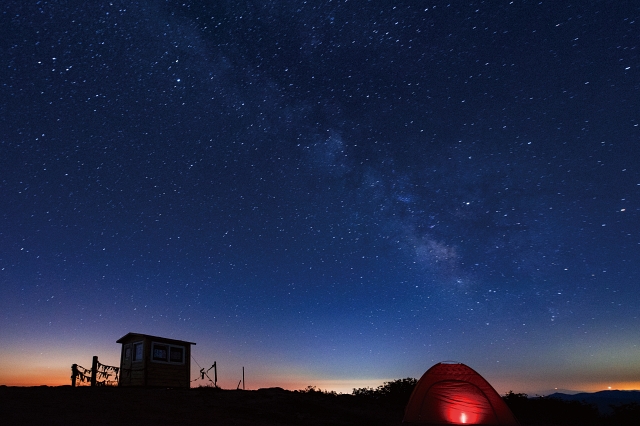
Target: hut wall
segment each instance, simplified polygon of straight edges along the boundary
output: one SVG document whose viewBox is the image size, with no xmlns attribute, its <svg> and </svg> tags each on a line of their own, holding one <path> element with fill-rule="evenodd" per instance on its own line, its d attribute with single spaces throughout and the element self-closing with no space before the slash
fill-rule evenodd
<svg viewBox="0 0 640 426">
<path fill-rule="evenodd" d="M 121 360 L 120 386 L 180 387 L 190 387 L 190 355 L 191 343 L 153 336 L 136 334 L 138 335 L 128 335 L 118 341 L 122 343 Z"/>
<path fill-rule="evenodd" d="M 147 372 L 147 386 L 187 387 L 189 387 L 189 376 L 185 374 L 185 370 L 184 365 L 178 366 L 154 363 L 150 363 Z"/>
</svg>

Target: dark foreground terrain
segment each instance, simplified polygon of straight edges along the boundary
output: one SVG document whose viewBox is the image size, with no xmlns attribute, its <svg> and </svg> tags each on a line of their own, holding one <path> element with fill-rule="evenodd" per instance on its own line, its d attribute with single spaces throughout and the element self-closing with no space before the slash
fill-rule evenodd
<svg viewBox="0 0 640 426">
<path fill-rule="evenodd" d="M 335 395 L 318 392 L 291 392 L 276 388 L 253 391 L 225 390 L 210 388 L 178 389 L 158 389 L 103 387 L 12 387 L 0 386 L 0 425 L 119 425 L 124 424 L 147 425 L 240 425 L 244 426 L 305 425 L 401 425 L 403 409 L 395 406 L 348 395 Z"/>
<path fill-rule="evenodd" d="M 256 391 L 226 390 L 205 387 L 188 389 L 130 388 L 106 387 L 14 387 L 0 386 L 0 425 L 189 425 L 272 426 L 279 425 L 342 426 L 359 425 L 382 426 L 398 426 L 402 424 L 403 413 L 415 380 L 403 379 L 393 382 L 389 382 L 375 390 L 365 388 L 357 390 L 350 396 L 318 391 L 312 388 L 302 391 L 286 391 L 279 388 L 261 389 Z M 640 404 L 636 403 L 637 392 L 609 392 L 583 395 L 583 400 L 566 400 L 556 397 L 541 397 L 529 398 L 524 394 L 509 393 L 503 397 L 523 426 L 636 426 L 640 424 Z"/>
</svg>

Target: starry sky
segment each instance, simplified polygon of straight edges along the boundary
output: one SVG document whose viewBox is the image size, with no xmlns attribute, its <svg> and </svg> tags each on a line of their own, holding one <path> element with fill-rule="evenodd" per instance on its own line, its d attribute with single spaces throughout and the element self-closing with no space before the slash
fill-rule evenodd
<svg viewBox="0 0 640 426">
<path fill-rule="evenodd" d="M 0 6 L 0 289 L 0 385 L 68 384 L 71 363 L 90 367 L 93 354 L 106 364 L 119 366 L 120 346 L 115 340 L 132 331 L 194 342 L 192 376 L 217 361 L 220 386 L 235 389 L 245 366 L 247 389 L 275 386 L 298 390 L 310 385 L 341 392 L 404 377 L 419 377 L 434 363 L 445 360 L 463 361 L 487 378 L 499 392 L 541 392 L 551 389 L 640 389 L 640 5 L 632 1 L 357 1 L 353 0 L 185 1 L 9 1 Z"/>
</svg>

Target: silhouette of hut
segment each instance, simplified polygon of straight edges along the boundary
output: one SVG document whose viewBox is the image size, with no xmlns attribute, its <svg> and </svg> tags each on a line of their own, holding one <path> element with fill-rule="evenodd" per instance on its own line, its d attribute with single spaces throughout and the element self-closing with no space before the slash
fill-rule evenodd
<svg viewBox="0 0 640 426">
<path fill-rule="evenodd" d="M 122 344 L 120 368 L 119 386 L 180 387 L 190 387 L 190 368 L 191 346 L 196 343 L 136 333 L 128 333 L 116 341 Z"/>
</svg>

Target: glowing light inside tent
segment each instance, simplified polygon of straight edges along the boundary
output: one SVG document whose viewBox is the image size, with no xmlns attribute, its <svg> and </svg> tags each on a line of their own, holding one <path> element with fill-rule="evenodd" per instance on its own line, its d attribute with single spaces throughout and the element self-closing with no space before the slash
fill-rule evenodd
<svg viewBox="0 0 640 426">
<path fill-rule="evenodd" d="M 449 405 L 446 410 L 443 417 L 444 422 L 450 424 L 470 424 L 485 423 L 480 420 L 488 420 L 479 413 L 473 410 L 469 410 L 469 404 L 465 404 L 464 402 L 458 406 L 454 405 Z"/>
<path fill-rule="evenodd" d="M 440 413 L 438 421 L 450 424 L 479 424 L 494 423 L 498 420 L 494 418 L 493 410 L 488 400 L 476 386 L 468 383 L 457 381 L 443 381 L 434 385 L 430 390 L 429 396 L 433 398 L 432 401 L 438 409 L 434 410 Z"/>
</svg>

